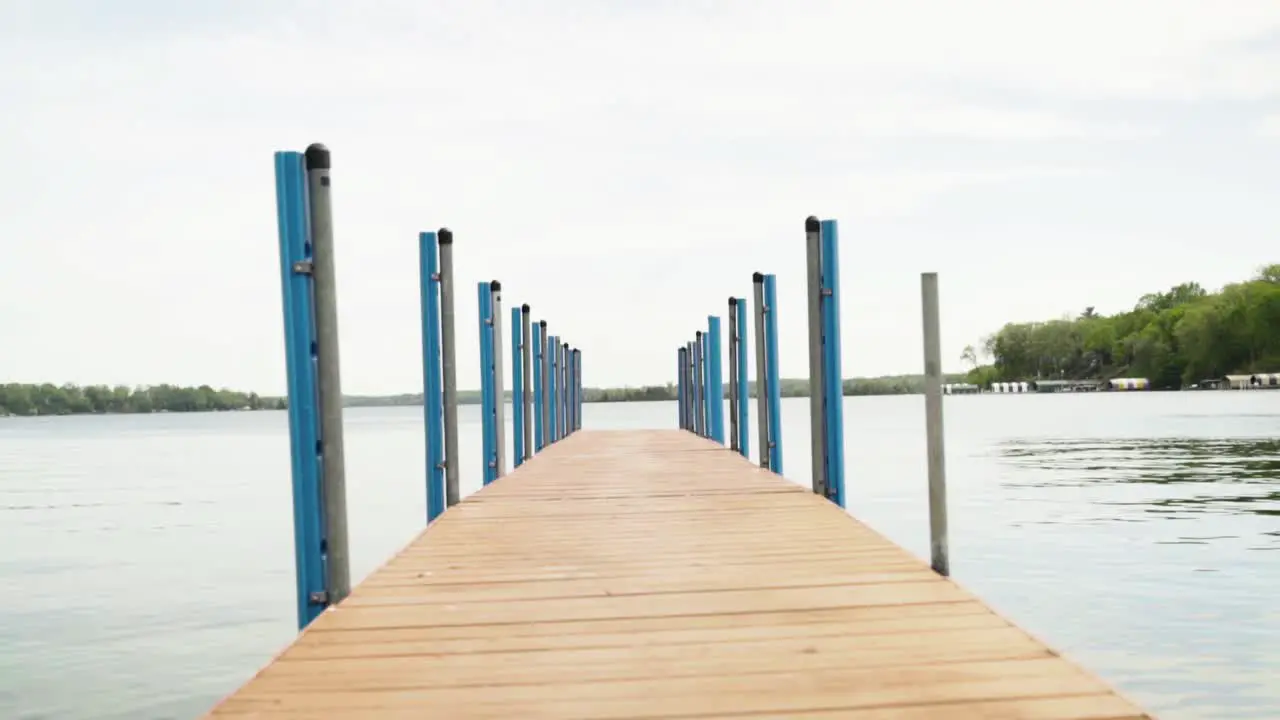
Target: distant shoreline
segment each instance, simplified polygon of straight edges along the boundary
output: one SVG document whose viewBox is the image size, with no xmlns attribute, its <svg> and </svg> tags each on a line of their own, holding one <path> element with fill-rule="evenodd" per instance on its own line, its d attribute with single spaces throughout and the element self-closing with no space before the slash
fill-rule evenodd
<svg viewBox="0 0 1280 720">
<path fill-rule="evenodd" d="M 144 414 L 179 412 L 248 411 L 284 408 L 284 403 L 280 399 L 266 398 L 255 393 L 213 388 L 207 385 L 195 387 L 164 384 L 132 387 L 121 385 L 113 387 L 102 385 L 79 386 L 74 384 L 55 385 L 51 383 L 35 384 L 9 383 L 0 385 L 0 416 L 36 417 L 69 415 Z"/>
<path fill-rule="evenodd" d="M 131 390 L 122 387 L 110 392 L 114 400 L 110 400 L 102 393 L 106 386 L 69 386 L 0 384 L 0 417 L 40 417 L 82 415 L 123 415 L 212 412 L 247 412 L 287 409 L 287 398 L 226 390 L 214 390 L 206 386 L 191 389 L 165 385 Z M 924 394 L 924 380 L 921 374 L 844 379 L 844 397 L 907 395 Z M 674 385 L 614 388 L 584 388 L 584 403 L 670 402 L 677 400 Z M 422 407 L 421 393 L 404 393 L 392 395 L 344 395 L 344 408 L 381 407 Z M 808 380 L 800 378 L 783 378 L 780 396 L 784 398 L 808 398 Z M 24 412 L 14 412 L 5 402 L 14 396 L 14 388 L 38 389 Z M 480 405 L 480 390 L 465 390 L 458 393 L 458 405 Z M 962 373 L 944 375 L 944 384 L 962 384 L 966 379 Z M 1045 393 L 984 393 L 957 393 L 960 394 L 1033 395 Z M 748 396 L 755 399 L 755 383 L 749 383 Z M 1153 388 L 1142 392 L 1177 391 L 1163 388 Z M 152 398 L 149 406 L 147 400 L 136 400 L 139 394 Z M 50 393 L 49 388 L 62 393 L 62 397 Z M 508 403 L 512 397 L 509 391 L 504 394 Z M 135 398 L 135 403 L 126 403 L 125 398 Z"/>
<path fill-rule="evenodd" d="M 43 416 L 250 411 L 287 409 L 287 398 L 206 386 L 192 387 L 163 384 L 154 386 L 91 386 L 11 383 L 0 385 L 0 417 L 10 416 L 27 417 Z M 844 379 L 844 396 L 921 394 L 925 380 L 921 374 Z M 584 403 L 676 401 L 676 386 L 669 384 L 615 388 L 584 388 Z M 344 397 L 344 407 L 390 407 L 423 405 L 421 392 L 389 395 L 349 395 Z M 783 377 L 780 384 L 782 397 L 808 397 L 808 379 Z M 481 400 L 479 390 L 458 391 L 459 405 L 479 405 Z M 963 382 L 963 374 L 947 375 L 945 383 Z M 755 398 L 755 382 L 748 382 L 748 394 Z"/>
<path fill-rule="evenodd" d="M 893 375 L 889 376 L 850 378 L 843 381 L 843 396 L 857 396 L 922 394 L 924 390 L 924 375 Z M 629 387 L 600 388 L 584 387 L 584 403 L 596 403 L 675 401 L 678 397 L 675 384 Z M 400 394 L 388 396 L 356 395 L 344 397 L 344 407 L 356 407 L 418 406 L 422 404 L 422 394 Z M 808 397 L 809 381 L 804 378 L 783 378 L 780 382 L 781 397 Z M 458 392 L 458 404 L 480 404 L 480 390 L 470 390 Z M 962 372 L 944 376 L 944 383 L 960 384 L 966 378 Z M 749 397 L 756 397 L 754 382 L 748 382 Z M 504 397 L 509 402 L 512 396 L 509 390 Z"/>
</svg>

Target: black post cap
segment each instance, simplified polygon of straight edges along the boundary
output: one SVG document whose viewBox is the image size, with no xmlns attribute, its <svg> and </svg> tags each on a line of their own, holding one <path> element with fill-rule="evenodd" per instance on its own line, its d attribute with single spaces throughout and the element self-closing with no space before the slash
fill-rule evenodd
<svg viewBox="0 0 1280 720">
<path fill-rule="evenodd" d="M 738 298 L 730 296 L 728 300 L 728 305 L 731 307 L 736 307 L 737 303 L 737 299 Z"/>
<path fill-rule="evenodd" d="M 527 314 L 529 313 L 531 309 L 529 304 L 525 303 L 526 304 L 522 304 L 521 309 L 522 313 Z"/>
<path fill-rule="evenodd" d="M 306 150 L 304 154 L 307 170 L 317 169 L 330 169 L 331 165 L 331 158 L 329 149 L 323 143 L 312 143 Z"/>
<path fill-rule="evenodd" d="M 490 290 L 496 292 L 501 290 L 501 283 L 497 280 L 493 280 L 490 284 Z"/>
<path fill-rule="evenodd" d="M 807 233 L 820 232 L 820 220 L 815 216 L 808 216 L 805 221 L 805 229 Z"/>
<path fill-rule="evenodd" d="M 547 322 L 544 320 L 540 320 L 539 323 L 540 328 L 541 328 L 545 329 L 547 326 Z"/>
<path fill-rule="evenodd" d="M 447 245 L 452 244 L 453 238 L 451 230 L 446 227 L 441 227 L 437 232 L 438 243 L 442 245 Z"/>
<path fill-rule="evenodd" d="M 570 346 L 568 343 L 563 343 L 562 345 L 565 350 L 569 350 Z"/>
<path fill-rule="evenodd" d="M 764 274 L 757 272 L 753 272 L 752 279 L 753 283 L 763 283 L 764 278 Z"/>
<path fill-rule="evenodd" d="M 696 338 L 700 339 L 702 336 L 703 335 L 701 331 L 696 331 L 695 336 Z"/>
</svg>

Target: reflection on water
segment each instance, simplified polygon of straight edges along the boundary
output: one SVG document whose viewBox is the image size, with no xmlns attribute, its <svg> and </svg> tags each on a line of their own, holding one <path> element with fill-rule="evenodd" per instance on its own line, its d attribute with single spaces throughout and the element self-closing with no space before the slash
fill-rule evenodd
<svg viewBox="0 0 1280 720">
<path fill-rule="evenodd" d="M 1279 545 L 1280 415 L 1270 412 L 1279 392 L 1114 394 L 1066 396 L 952 396 L 945 399 L 952 566 L 959 581 L 1021 625 L 1167 720 L 1280 719 L 1280 656 L 1274 648 L 1280 633 L 1280 562 Z M 193 718 L 249 677 L 295 634 L 287 427 L 283 413 L 0 419 L 0 718 Z M 424 520 L 422 413 L 416 408 L 352 409 L 345 418 L 353 578 L 361 578 L 420 531 Z M 922 398 L 859 396 L 845 401 L 847 469 L 851 512 L 923 558 L 929 554 Z M 674 403 L 588 405 L 583 414 L 587 428 L 671 427 L 676 417 Z M 808 485 L 808 404 L 797 397 L 782 402 L 787 477 Z M 466 405 L 460 413 L 463 491 L 480 486 L 478 408 Z"/>
<path fill-rule="evenodd" d="M 1001 462 L 1020 471 L 1002 482 L 1007 489 L 1019 489 L 1140 485 L 1153 487 L 1138 497 L 1097 497 L 1092 502 L 1109 510 L 1094 519 L 1098 522 L 1124 522 L 1191 519 L 1201 514 L 1280 516 L 1280 441 L 1268 438 L 1198 438 L 1120 439 L 1086 438 L 1082 439 L 1011 439 L 996 445 Z M 1254 550 L 1280 550 L 1280 531 L 1256 529 Z M 1238 534 L 1185 536 L 1160 542 L 1199 543 L 1241 538 Z"/>
</svg>

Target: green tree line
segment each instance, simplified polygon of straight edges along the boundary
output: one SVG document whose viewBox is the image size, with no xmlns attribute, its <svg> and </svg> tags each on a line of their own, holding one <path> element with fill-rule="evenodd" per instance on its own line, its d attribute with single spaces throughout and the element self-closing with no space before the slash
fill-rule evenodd
<svg viewBox="0 0 1280 720">
<path fill-rule="evenodd" d="M 924 393 L 924 375 L 892 375 L 886 376 L 844 379 L 841 393 L 846 396 L 874 395 L 915 394 Z M 613 402 L 673 400 L 677 399 L 677 388 L 673 383 L 662 386 L 648 386 L 629 388 L 584 389 L 584 402 Z M 782 397 L 809 397 L 809 381 L 805 378 L 780 378 L 780 393 Z M 943 382 L 952 383 L 964 382 L 966 376 L 962 374 L 946 375 Z M 756 397 L 756 383 L 751 380 L 748 384 L 748 397 Z M 729 388 L 727 384 L 723 391 L 727 398 Z"/>
<path fill-rule="evenodd" d="M 894 375 L 877 377 L 844 379 L 841 393 L 846 396 L 868 395 L 915 394 L 924 393 L 924 375 Z M 584 388 L 584 402 L 596 402 L 660 401 L 677 399 L 677 387 L 673 383 L 668 385 L 615 388 Z M 809 397 L 809 381 L 805 378 L 780 378 L 780 393 L 782 397 Z M 756 397 L 756 383 L 751 380 L 748 384 L 748 397 Z M 965 377 L 962 373 L 946 378 L 945 382 L 963 382 Z M 730 388 L 725 385 L 723 394 L 727 397 Z"/>
<path fill-rule="evenodd" d="M 12 415 L 19 416 L 120 413 L 185 412 L 280 409 L 287 408 L 287 399 L 225 389 L 215 389 L 207 385 L 188 387 L 164 385 L 138 387 L 94 385 L 12 384 L 0 385 L 0 416 Z M 917 394 L 923 392 L 923 375 L 897 375 L 866 378 L 845 379 L 843 387 L 843 395 Z M 677 387 L 673 384 L 630 387 L 584 388 L 584 402 L 670 401 L 677 399 Z M 422 406 L 422 393 L 405 393 L 394 395 L 344 395 L 344 407 Z M 782 397 L 808 397 L 808 380 L 801 378 L 782 378 L 780 384 Z M 463 390 L 458 392 L 458 402 L 463 405 L 481 404 L 480 390 Z M 945 382 L 961 382 L 964 375 L 948 376 Z M 749 397 L 755 397 L 755 382 L 748 382 Z M 512 394 L 508 390 L 504 395 L 509 402 Z"/>
<path fill-rule="evenodd" d="M 29 384 L 9 383 L 0 386 L 0 416 L 7 415 L 27 416 L 46 415 L 254 410 L 278 406 L 278 402 L 269 402 L 255 394 L 207 386 L 191 387 L 164 385 L 131 388 L 126 386 Z"/>
<path fill-rule="evenodd" d="M 68 415 L 73 414 L 113 414 L 283 409 L 287 407 L 287 398 L 266 396 L 227 389 L 215 389 L 207 385 L 192 387 L 164 385 L 138 387 L 94 385 L 89 386 L 9 383 L 0 386 L 0 416 Z M 877 395 L 922 393 L 924 379 L 922 375 L 900 375 L 869 378 L 845 379 L 843 395 Z M 634 387 L 584 388 L 584 402 L 670 401 L 677 399 L 677 387 L 673 384 Z M 356 395 L 344 396 L 344 407 L 422 406 L 422 393 L 405 393 L 386 396 Z M 782 397 L 808 397 L 808 380 L 801 378 L 783 378 L 780 384 Z M 458 393 L 459 404 L 481 404 L 481 395 L 479 390 L 463 390 Z M 755 382 L 748 382 L 749 397 L 755 397 Z M 961 382 L 965 376 L 948 376 L 946 382 Z M 509 402 L 512 394 L 508 390 L 504 395 Z"/>
<path fill-rule="evenodd" d="M 1036 379 L 1108 379 L 1120 377 L 1147 377 L 1155 388 L 1173 389 L 1229 374 L 1280 371 L 1280 264 L 1263 267 L 1253 278 L 1210 292 L 1194 281 L 1178 284 L 1167 291 L 1142 295 L 1133 308 L 1111 315 L 1100 315 L 1090 306 L 1076 317 L 1039 322 L 1009 323 L 981 343 L 982 351 L 991 361 L 981 365 L 977 349 L 968 346 L 961 357 L 973 366 L 967 377 L 970 382 L 984 386 L 994 381 L 1024 381 Z"/>
</svg>

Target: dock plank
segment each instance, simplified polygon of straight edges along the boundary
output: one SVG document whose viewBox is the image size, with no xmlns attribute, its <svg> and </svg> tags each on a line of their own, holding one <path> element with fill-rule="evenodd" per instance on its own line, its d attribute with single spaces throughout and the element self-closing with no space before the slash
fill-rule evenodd
<svg viewBox="0 0 1280 720">
<path fill-rule="evenodd" d="M 323 614 L 272 663 L 210 712 L 210 718 L 675 718 L 1027 718 L 1033 720 L 1112 720 L 1150 717 L 1110 688 L 985 607 L 976 597 L 828 502 L 710 442 L 679 431 L 586 432 L 570 436 L 451 510 L 358 587 L 345 602 Z"/>
</svg>

